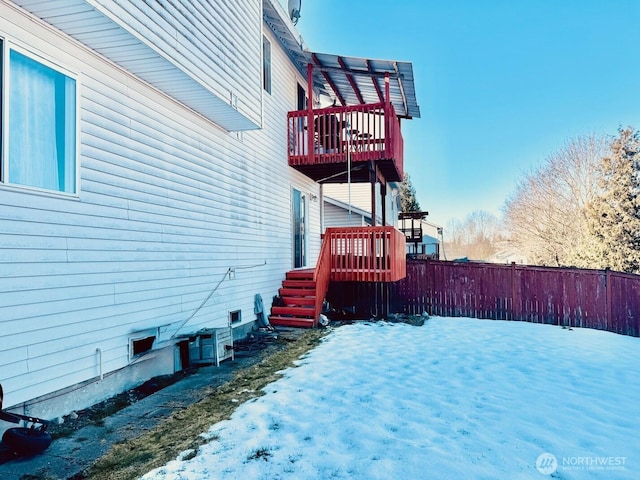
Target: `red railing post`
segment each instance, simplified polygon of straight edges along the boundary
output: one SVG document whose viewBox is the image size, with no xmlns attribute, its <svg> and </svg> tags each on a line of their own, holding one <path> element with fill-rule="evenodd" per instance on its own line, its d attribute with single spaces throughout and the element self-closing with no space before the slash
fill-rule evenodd
<svg viewBox="0 0 640 480">
<path fill-rule="evenodd" d="M 391 158 L 392 152 L 391 143 L 393 135 L 391 131 L 391 123 L 390 119 L 391 115 L 390 88 L 390 80 L 389 73 L 385 73 L 385 95 L 384 112 L 385 126 L 384 124 L 385 132 L 384 131 L 385 139 L 385 155 L 387 158 Z"/>
<path fill-rule="evenodd" d="M 307 153 L 310 163 L 313 164 L 315 155 L 315 130 L 313 108 L 313 65 L 308 62 L 307 69 L 307 87 L 308 91 L 307 93 L 308 97 L 307 106 Z"/>
<path fill-rule="evenodd" d="M 332 249 L 333 237 L 331 229 L 327 229 L 324 237 L 314 273 L 313 279 L 316 286 L 316 295 L 314 317 L 314 326 L 315 326 L 320 315 L 331 277 L 332 265 Z"/>
</svg>

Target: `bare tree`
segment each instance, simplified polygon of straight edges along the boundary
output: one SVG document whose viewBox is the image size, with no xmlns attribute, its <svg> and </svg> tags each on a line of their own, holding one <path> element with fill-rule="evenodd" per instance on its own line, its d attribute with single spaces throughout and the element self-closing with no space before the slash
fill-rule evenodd
<svg viewBox="0 0 640 480">
<path fill-rule="evenodd" d="M 586 206 L 596 197 L 599 191 L 598 182 L 600 160 L 607 152 L 607 139 L 593 135 L 571 139 L 556 153 L 548 157 L 543 165 L 527 174 L 517 185 L 515 192 L 507 199 L 504 210 L 506 226 L 509 232 L 511 241 L 528 259 L 530 263 L 545 265 L 571 265 L 575 258 L 575 253 L 585 240 L 587 228 Z"/>
<path fill-rule="evenodd" d="M 448 258 L 453 259 L 465 257 L 474 260 L 489 260 L 496 252 L 496 245 L 503 239 L 500 219 L 495 215 L 489 212 L 481 210 L 476 210 L 466 216 L 463 222 L 455 220 L 450 221 L 445 231 L 445 249 Z"/>
</svg>

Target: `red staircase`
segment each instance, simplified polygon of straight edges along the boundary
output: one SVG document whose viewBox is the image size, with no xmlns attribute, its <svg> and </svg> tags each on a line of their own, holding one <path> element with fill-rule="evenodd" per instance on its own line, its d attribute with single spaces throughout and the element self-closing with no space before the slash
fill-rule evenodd
<svg viewBox="0 0 640 480">
<path fill-rule="evenodd" d="M 279 293 L 284 305 L 280 306 L 273 305 L 271 309 L 271 314 L 269 318 L 270 323 L 275 326 L 304 327 L 313 327 L 317 325 L 318 316 L 320 312 L 316 311 L 318 302 L 316 300 L 316 282 L 314 279 L 314 269 L 305 269 L 303 270 L 295 270 L 287 272 L 281 288 L 279 289 Z"/>
<path fill-rule="evenodd" d="M 292 270 L 287 273 L 279 292 L 283 305 L 272 305 L 269 321 L 274 326 L 309 327 L 317 326 L 330 281 L 383 282 L 394 282 L 406 277 L 405 238 L 403 233 L 391 226 L 382 227 L 360 227 L 330 228 L 326 229 L 315 269 Z"/>
</svg>

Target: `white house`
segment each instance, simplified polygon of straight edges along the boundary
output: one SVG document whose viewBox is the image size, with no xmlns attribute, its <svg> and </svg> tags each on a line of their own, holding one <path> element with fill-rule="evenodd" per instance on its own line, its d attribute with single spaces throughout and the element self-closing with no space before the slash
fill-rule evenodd
<svg viewBox="0 0 640 480">
<path fill-rule="evenodd" d="M 383 225 L 383 210 L 386 224 L 394 225 L 398 216 L 400 194 L 398 184 L 390 181 L 387 194 L 383 197 L 380 192 L 381 184 L 374 183 L 374 192 L 371 191 L 371 185 L 365 183 L 347 184 L 343 183 L 335 184 L 327 184 L 322 186 L 324 227 L 332 227 L 366 225 L 373 225 L 372 218 L 372 195 L 376 206 L 376 225 Z"/>
<path fill-rule="evenodd" d="M 308 53 L 278 0 L 238 0 L 231 2 L 112 0 L 0 0 L 1 115 L 0 236 L 0 381 L 5 389 L 4 408 L 48 419 L 97 402 L 154 376 L 180 370 L 188 337 L 205 328 L 232 328 L 234 338 L 243 337 L 255 322 L 254 299 L 260 294 L 268 311 L 287 270 L 315 266 L 321 247 L 321 202 L 310 201 L 321 196 L 319 178 L 301 168 L 292 168 L 290 139 L 287 133 L 287 112 L 304 109 L 309 88 L 322 88 L 307 77 Z M 402 63 L 403 72 L 380 72 L 373 63 L 370 72 L 387 82 L 386 108 L 407 118 L 420 115 L 414 97 L 412 72 Z M 402 102 L 394 102 L 393 80 L 404 81 Z M 399 124 L 388 123 L 386 137 L 399 136 Z M 383 159 L 379 169 L 383 176 L 391 164 Z"/>
<path fill-rule="evenodd" d="M 307 198 L 319 193 L 318 184 L 287 165 L 285 123 L 287 111 L 297 109 L 299 85 L 305 88 L 305 80 L 264 20 L 262 0 L 153 2 L 111 0 L 15 1 L 0 0 L 0 41 L 2 49 L 2 181 L 0 191 L 0 379 L 5 391 L 4 405 L 49 418 L 102 399 L 155 375 L 174 372 L 177 355 L 176 337 L 206 328 L 227 326 L 232 319 L 237 338 L 254 319 L 254 297 L 260 293 L 268 309 L 285 272 L 295 264 L 292 226 L 293 202 L 304 203 L 304 239 L 305 263 L 312 264 L 320 246 L 320 206 Z M 293 28 L 276 1 L 264 0 L 264 6 L 281 24 Z M 44 401 L 68 392 L 63 401 Z"/>
</svg>

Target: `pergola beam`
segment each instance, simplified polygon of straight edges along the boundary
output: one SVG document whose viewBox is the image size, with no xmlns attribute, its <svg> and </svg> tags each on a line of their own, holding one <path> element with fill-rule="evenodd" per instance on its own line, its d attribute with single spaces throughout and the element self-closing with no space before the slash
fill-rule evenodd
<svg viewBox="0 0 640 480">
<path fill-rule="evenodd" d="M 322 73 L 325 79 L 336 95 L 342 106 L 346 106 L 346 102 L 344 98 L 341 94 L 339 90 L 317 57 L 315 53 L 313 53 L 312 58 L 315 64 L 320 67 Z"/>
<path fill-rule="evenodd" d="M 384 96 L 382 91 L 377 81 L 377 76 L 373 74 L 372 68 L 369 60 L 367 59 L 365 62 L 370 73 L 371 79 L 377 94 L 380 101 L 380 102 L 384 102 Z"/>
<path fill-rule="evenodd" d="M 361 104 L 365 104 L 365 102 L 361 92 L 352 74 L 350 73 L 348 68 L 344 62 L 343 57 L 339 56 L 337 58 L 338 62 L 345 72 L 345 75 L 355 94 Z"/>
</svg>

